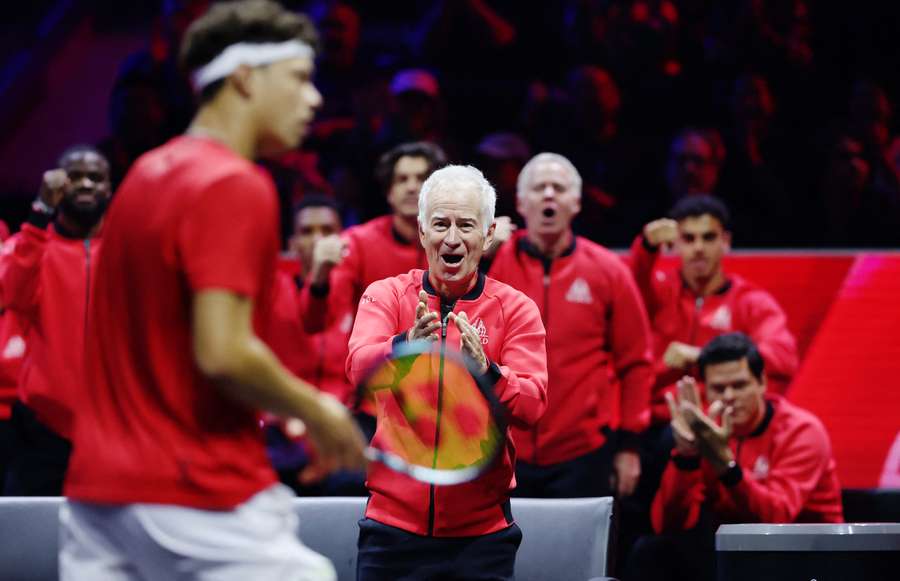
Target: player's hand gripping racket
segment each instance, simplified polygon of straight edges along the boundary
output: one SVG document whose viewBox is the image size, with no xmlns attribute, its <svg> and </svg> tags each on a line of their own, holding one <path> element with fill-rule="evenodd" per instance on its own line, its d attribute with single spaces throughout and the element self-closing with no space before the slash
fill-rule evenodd
<svg viewBox="0 0 900 581">
<path fill-rule="evenodd" d="M 368 459 L 423 482 L 441 485 L 453 485 L 473 480 L 489 468 L 505 447 L 506 429 L 504 410 L 493 392 L 493 386 L 480 379 L 473 366 L 460 353 L 441 347 L 439 342 L 418 341 L 398 346 L 390 357 L 376 365 L 358 387 L 359 404 L 367 400 L 377 411 L 378 425 L 375 437 L 365 452 Z"/>
</svg>

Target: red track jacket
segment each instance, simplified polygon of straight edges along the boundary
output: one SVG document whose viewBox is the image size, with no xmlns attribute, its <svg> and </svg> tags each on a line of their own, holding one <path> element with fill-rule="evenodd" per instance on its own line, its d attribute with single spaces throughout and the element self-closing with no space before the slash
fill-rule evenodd
<svg viewBox="0 0 900 581">
<path fill-rule="evenodd" d="M 417 239 L 411 242 L 402 241 L 392 227 L 392 216 L 386 215 L 347 229 L 340 235 L 347 245 L 345 257 L 332 273 L 332 289 L 342 293 L 348 292 L 338 285 L 343 281 L 352 281 L 352 304 L 356 304 L 365 289 L 375 281 L 403 274 L 415 268 L 428 268 L 424 250 Z"/>
<path fill-rule="evenodd" d="M 634 437 L 622 439 L 625 447 L 637 447 L 636 434 L 649 426 L 649 397 L 653 376 L 650 328 L 640 295 L 630 273 L 619 257 L 601 246 L 579 237 L 562 256 L 547 262 L 528 241 L 525 232 L 520 230 L 499 249 L 491 265 L 490 276 L 510 285 L 532 298 L 538 304 L 547 334 L 549 383 L 547 412 L 531 430 L 513 430 L 519 459 L 539 465 L 557 464 L 585 454 L 601 446 L 606 439 L 600 428 L 618 423 L 620 429 Z M 616 377 L 610 377 L 610 363 Z"/>
<path fill-rule="evenodd" d="M 651 398 L 653 422 L 667 422 L 670 418 L 664 395 L 685 372 L 679 369 L 670 369 L 664 363 L 663 356 L 669 344 L 675 341 L 701 347 L 717 335 L 738 331 L 747 334 L 755 343 L 764 359 L 768 388 L 775 393 L 784 393 L 798 368 L 798 358 L 796 342 L 788 327 L 785 313 L 769 293 L 739 276 L 729 276 L 726 284 L 714 294 L 703 297 L 697 295 L 686 285 L 677 269 L 664 271 L 654 268 L 660 252 L 649 252 L 644 245 L 642 236 L 638 236 L 631 248 L 630 261 L 635 278 L 645 302 L 653 330 L 656 379 Z"/>
<path fill-rule="evenodd" d="M 665 471 L 651 510 L 653 526 L 657 533 L 687 530 L 696 526 L 703 502 L 711 509 L 719 523 L 828 523 L 843 522 L 841 493 L 828 434 L 817 417 L 776 395 L 768 395 L 767 400 L 767 416 L 754 433 L 744 438 L 732 438 L 731 445 L 736 461 L 742 470 L 742 479 L 730 486 L 723 484 L 706 461 L 681 459 L 682 469 L 671 461 Z"/>
<path fill-rule="evenodd" d="M 296 278 L 283 269 L 276 274 L 270 320 L 262 334 L 264 339 L 290 371 L 324 391 L 333 395 L 346 405 L 350 405 L 355 392 L 346 377 L 345 368 L 348 341 L 353 322 L 352 305 L 348 300 L 345 307 L 339 308 L 340 301 L 317 299 L 309 295 L 309 287 L 299 287 Z M 327 312 L 327 317 L 322 321 L 321 330 L 305 325 L 304 320 L 318 325 L 317 315 L 310 321 L 309 314 L 318 315 Z"/>
<path fill-rule="evenodd" d="M 14 311 L 4 310 L 0 314 L 0 420 L 5 420 L 10 417 L 12 403 L 18 398 L 18 391 L 19 377 L 26 352 L 25 331 Z"/>
<path fill-rule="evenodd" d="M 465 311 L 471 323 L 482 331 L 482 343 L 496 381 L 495 392 L 509 413 L 511 424 L 531 426 L 542 416 L 547 403 L 545 334 L 538 310 L 531 300 L 511 287 L 480 274 L 477 285 L 453 305 L 443 305 L 427 278 L 427 271 L 415 269 L 408 273 L 371 284 L 362 297 L 350 341 L 347 374 L 355 385 L 381 359 L 390 355 L 394 345 L 413 326 L 419 291 L 423 289 L 429 294 L 428 309 L 445 315 L 451 306 L 454 312 Z M 508 501 L 514 482 L 515 449 L 509 438 L 506 452 L 491 469 L 474 481 L 456 486 L 434 486 L 418 482 L 376 463 L 370 465 L 367 484 L 372 494 L 365 513 L 370 519 L 417 534 L 444 537 L 484 535 L 506 528 L 512 522 Z M 447 344 L 456 348 L 460 340 L 456 325 L 445 326 Z M 379 430 L 385 419 L 378 409 Z M 377 430 L 373 442 L 380 438 Z"/>
<path fill-rule="evenodd" d="M 91 298 L 92 265 L 100 245 L 100 239 L 72 239 L 61 236 L 51 227 L 44 230 L 26 222 L 0 257 L 0 290 L 2 306 L 14 312 L 29 330 L 26 340 L 28 351 L 20 377 L 19 398 L 34 410 L 40 420 L 64 438 L 70 436 L 72 409 L 69 399 L 79 388 L 84 375 L 83 358 L 85 333 L 88 323 L 86 315 Z"/>
</svg>

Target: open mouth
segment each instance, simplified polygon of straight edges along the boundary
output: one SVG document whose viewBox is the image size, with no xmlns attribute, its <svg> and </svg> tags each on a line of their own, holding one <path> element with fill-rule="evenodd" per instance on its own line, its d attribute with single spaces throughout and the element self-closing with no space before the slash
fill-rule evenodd
<svg viewBox="0 0 900 581">
<path fill-rule="evenodd" d="M 555 216 L 556 214 L 556 209 L 551 207 L 548 207 L 543 209 L 542 213 L 545 218 L 551 218 Z"/>
<path fill-rule="evenodd" d="M 446 254 L 441 256 L 443 262 L 447 264 L 452 266 L 456 266 L 460 264 L 463 258 L 463 255 Z"/>
</svg>

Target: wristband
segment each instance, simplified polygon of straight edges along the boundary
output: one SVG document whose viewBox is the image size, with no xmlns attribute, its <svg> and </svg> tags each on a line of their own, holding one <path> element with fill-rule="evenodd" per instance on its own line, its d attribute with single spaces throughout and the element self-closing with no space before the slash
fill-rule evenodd
<svg viewBox="0 0 900 581">
<path fill-rule="evenodd" d="M 687 471 L 698 470 L 700 467 L 700 456 L 686 456 L 678 454 L 673 454 L 671 457 L 674 464 L 679 470 Z"/>
<path fill-rule="evenodd" d="M 735 460 L 731 460 L 728 464 L 726 469 L 723 473 L 719 475 L 719 479 L 726 487 L 732 487 L 738 484 L 743 478 L 743 473 L 741 468 Z"/>
<path fill-rule="evenodd" d="M 53 216 L 56 212 L 55 208 L 51 207 L 39 197 L 32 202 L 31 209 L 36 212 L 48 216 Z"/>
</svg>

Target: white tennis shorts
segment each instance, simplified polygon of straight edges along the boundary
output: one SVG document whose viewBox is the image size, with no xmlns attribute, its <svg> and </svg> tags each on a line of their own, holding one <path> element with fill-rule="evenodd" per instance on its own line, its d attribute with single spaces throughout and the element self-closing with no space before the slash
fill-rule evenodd
<svg viewBox="0 0 900 581">
<path fill-rule="evenodd" d="M 252 580 L 295 581 L 336 581 L 336 573 L 330 561 L 302 544 L 297 535 L 299 522 L 292 503 L 293 493 L 282 485 L 275 485 L 261 492 L 231 511 L 210 511 L 171 505 L 139 504 L 113 506 L 71 501 L 64 504 L 60 513 L 60 580 L 65 581 L 102 580 L 106 581 L 135 580 L 247 581 Z"/>
</svg>

